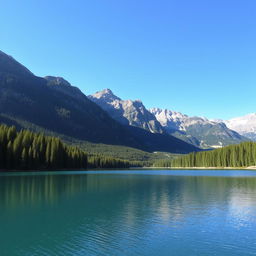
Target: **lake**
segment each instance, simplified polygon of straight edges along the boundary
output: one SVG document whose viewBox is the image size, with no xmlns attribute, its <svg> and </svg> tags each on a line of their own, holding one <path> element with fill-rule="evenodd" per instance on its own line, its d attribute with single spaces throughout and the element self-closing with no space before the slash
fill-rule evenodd
<svg viewBox="0 0 256 256">
<path fill-rule="evenodd" d="M 208 171 L 170 170 L 144 171 L 104 171 L 74 172 L 0 173 L 0 256 L 56 255 L 125 256 L 171 256 L 218 255 L 223 256 L 230 255 L 256 255 L 256 171 L 235 170 L 225 171 L 212 170 Z"/>
</svg>

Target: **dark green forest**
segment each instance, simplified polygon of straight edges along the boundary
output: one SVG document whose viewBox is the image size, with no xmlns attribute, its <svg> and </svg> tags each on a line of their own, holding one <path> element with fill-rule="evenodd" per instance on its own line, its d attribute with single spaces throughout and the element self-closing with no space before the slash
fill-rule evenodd
<svg viewBox="0 0 256 256">
<path fill-rule="evenodd" d="M 203 151 L 195 153 L 191 153 L 183 156 L 174 156 L 169 159 L 158 160 L 153 163 L 149 161 L 129 161 L 113 157 L 103 154 L 89 153 L 80 147 L 69 145 L 63 142 L 59 138 L 52 136 L 47 136 L 42 133 L 35 133 L 28 130 L 23 130 L 17 131 L 15 127 L 11 126 L 0 125 L 0 169 L 5 170 L 29 170 L 70 169 L 107 168 L 126 168 L 134 166 L 147 166 L 154 165 L 154 167 L 241 167 L 256 166 L 256 142 L 245 142 L 240 144 L 227 146 L 223 148 L 210 151 Z"/>
<path fill-rule="evenodd" d="M 181 157 L 171 160 L 160 160 L 155 163 L 155 167 L 241 167 L 256 166 L 256 142 L 245 142 L 236 145 L 232 145 L 210 151 L 204 151 L 196 153 L 191 153 Z"/>
<path fill-rule="evenodd" d="M 70 137 L 74 140 L 84 141 L 94 144 L 103 144 L 128 147 L 149 153 L 158 151 L 172 153 L 188 153 L 200 150 L 194 146 L 165 133 L 161 134 L 155 134 L 140 128 L 124 125 L 118 122 L 111 117 L 99 106 L 90 100 L 86 95 L 63 78 L 50 76 L 44 78 L 35 76 L 24 66 L 8 55 L 0 51 L 0 123 L 10 126 L 13 125 L 18 129 L 30 130 L 34 132 L 42 131 L 54 133 L 60 136 Z"/>
<path fill-rule="evenodd" d="M 14 169 L 19 170 L 48 169 L 64 169 L 73 168 L 77 169 L 98 168 L 125 168 L 130 167 L 131 163 L 127 161 L 101 155 L 93 155 L 89 154 L 75 146 L 69 146 L 64 143 L 58 138 L 50 136 L 46 136 L 41 133 L 36 133 L 26 130 L 17 131 L 14 126 L 9 127 L 4 125 L 0 125 L 0 169 L 6 169 L 10 170 Z"/>
</svg>

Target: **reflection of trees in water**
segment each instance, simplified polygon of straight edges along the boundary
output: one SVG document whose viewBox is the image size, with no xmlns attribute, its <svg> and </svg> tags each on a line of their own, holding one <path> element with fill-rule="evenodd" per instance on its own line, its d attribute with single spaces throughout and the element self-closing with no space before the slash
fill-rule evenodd
<svg viewBox="0 0 256 256">
<path fill-rule="evenodd" d="M 0 183 L 1 190 L 0 197 L 0 203 L 1 207 L 17 207 L 28 204 L 33 205 L 48 204 L 52 204 L 59 200 L 71 198 L 81 194 L 85 196 L 91 195 L 98 198 L 97 201 L 101 198 L 106 199 L 108 193 L 115 193 L 115 197 L 107 200 L 120 201 L 127 201 L 125 209 L 150 208 L 167 208 L 172 209 L 177 208 L 181 208 L 188 202 L 194 202 L 198 204 L 207 204 L 213 200 L 216 202 L 229 200 L 234 193 L 254 197 L 256 190 L 256 179 L 245 177 L 202 177 L 190 176 L 140 175 L 122 175 L 114 174 L 112 175 L 96 174 L 94 175 L 44 175 L 10 176 L 0 176 Z M 132 206 L 138 202 L 140 207 Z"/>
<path fill-rule="evenodd" d="M 101 177 L 98 175 L 26 175 L 22 176 L 0 176 L 0 183 L 1 190 L 0 197 L 0 207 L 12 208 L 19 207 L 23 205 L 30 204 L 28 205 L 52 204 L 63 198 L 67 199 L 74 197 L 80 193 L 103 192 L 106 190 L 111 190 L 119 188 L 121 183 L 115 182 L 115 179 L 110 179 L 107 177 Z"/>
<path fill-rule="evenodd" d="M 147 236 L 147 232 L 152 232 L 151 228 L 158 222 L 162 224 L 177 223 L 182 223 L 186 216 L 190 215 L 192 211 L 198 211 L 219 205 L 227 205 L 232 211 L 242 197 L 249 207 L 255 202 L 256 178 L 209 177 L 154 175 L 94 174 L 90 175 L 39 175 L 17 176 L 0 176 L 0 208 L 6 213 L 2 213 L 2 220 L 1 225 L 4 241 L 13 241 L 16 228 L 19 227 L 19 238 L 23 243 L 21 247 L 25 248 L 34 242 L 35 246 L 45 247 L 47 242 L 54 239 L 53 245 L 58 244 L 59 250 L 65 243 L 65 250 L 74 243 L 85 246 L 87 242 L 106 249 L 111 247 L 116 240 L 133 239 L 130 234 L 134 234 L 134 238 Z M 22 232 L 27 232 L 35 235 L 27 240 L 22 240 Z"/>
</svg>

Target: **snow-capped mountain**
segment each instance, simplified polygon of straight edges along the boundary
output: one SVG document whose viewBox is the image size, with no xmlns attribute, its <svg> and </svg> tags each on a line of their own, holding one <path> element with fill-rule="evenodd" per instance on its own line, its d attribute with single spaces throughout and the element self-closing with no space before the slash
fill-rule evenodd
<svg viewBox="0 0 256 256">
<path fill-rule="evenodd" d="M 255 141 L 256 141 L 256 113 L 253 113 L 240 117 L 233 118 L 229 120 L 223 121 L 226 125 L 229 128 L 241 134 L 242 135 L 247 137 Z"/>
<path fill-rule="evenodd" d="M 205 148 L 217 148 L 231 144 L 235 144 L 249 140 L 244 135 L 251 138 L 253 136 L 248 136 L 248 132 L 253 134 L 255 131 L 255 139 L 256 137 L 256 113 L 254 116 L 246 117 L 247 122 L 251 122 L 250 131 L 247 126 L 247 131 L 243 133 L 242 124 L 246 122 L 242 118 L 239 122 L 235 119 L 227 121 L 217 120 L 210 120 L 204 117 L 198 117 L 196 116 L 192 117 L 179 112 L 172 111 L 166 109 L 154 108 L 147 110 L 140 100 L 123 100 L 115 95 L 113 93 L 110 89 L 105 89 L 87 97 L 97 104 L 107 112 L 115 120 L 124 125 L 128 125 L 142 128 L 153 133 L 167 133 L 185 141 L 198 147 Z"/>
<path fill-rule="evenodd" d="M 87 97 L 97 104 L 107 112 L 114 119 L 120 123 L 124 125 L 129 125 L 137 127 L 142 128 L 153 133 L 163 133 L 163 129 L 161 125 L 156 119 L 154 115 L 148 111 L 140 100 L 123 100 L 118 97 L 109 89 L 105 89 L 94 94 Z"/>
<path fill-rule="evenodd" d="M 135 127 L 129 126 L 125 127 L 112 118 L 100 107 L 89 99 L 77 88 L 73 86 L 63 78 L 50 76 L 44 78 L 35 76 L 28 69 L 8 55 L 0 51 L 0 124 L 13 125 L 20 129 L 26 129 L 34 131 L 68 138 L 69 142 L 73 139 L 97 144 L 100 143 L 111 145 L 126 146 L 131 147 L 149 152 L 163 152 L 183 154 L 191 152 L 196 152 L 200 150 L 194 146 L 165 133 L 151 133 L 145 130 Z M 155 117 L 150 113 L 149 114 L 155 119 Z M 161 125 L 155 120 L 159 125 L 162 129 Z"/>
<path fill-rule="evenodd" d="M 163 110 L 159 108 L 153 108 L 148 110 L 157 117 L 156 118 L 165 129 L 165 130 L 169 131 L 178 130 L 185 130 L 185 128 L 183 125 L 185 121 L 189 118 L 188 116 L 179 112 L 177 112 L 165 109 Z"/>
<path fill-rule="evenodd" d="M 149 110 L 152 113 L 165 129 L 168 133 L 202 148 L 207 148 L 211 147 L 215 148 L 220 147 L 231 144 L 238 143 L 242 141 L 248 140 L 235 131 L 228 128 L 224 122 L 210 120 L 204 117 L 190 117 L 179 112 L 164 109 L 154 108 Z"/>
</svg>

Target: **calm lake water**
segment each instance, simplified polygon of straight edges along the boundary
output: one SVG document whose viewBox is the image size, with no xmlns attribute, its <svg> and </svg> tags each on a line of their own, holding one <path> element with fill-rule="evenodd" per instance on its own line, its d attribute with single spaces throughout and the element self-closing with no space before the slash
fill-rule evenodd
<svg viewBox="0 0 256 256">
<path fill-rule="evenodd" d="M 256 172 L 252 171 L 147 171 L 73 172 L 0 174 L 0 256 L 56 255 L 129 256 L 171 256 L 218 255 L 222 256 L 231 255 L 256 255 Z"/>
</svg>

